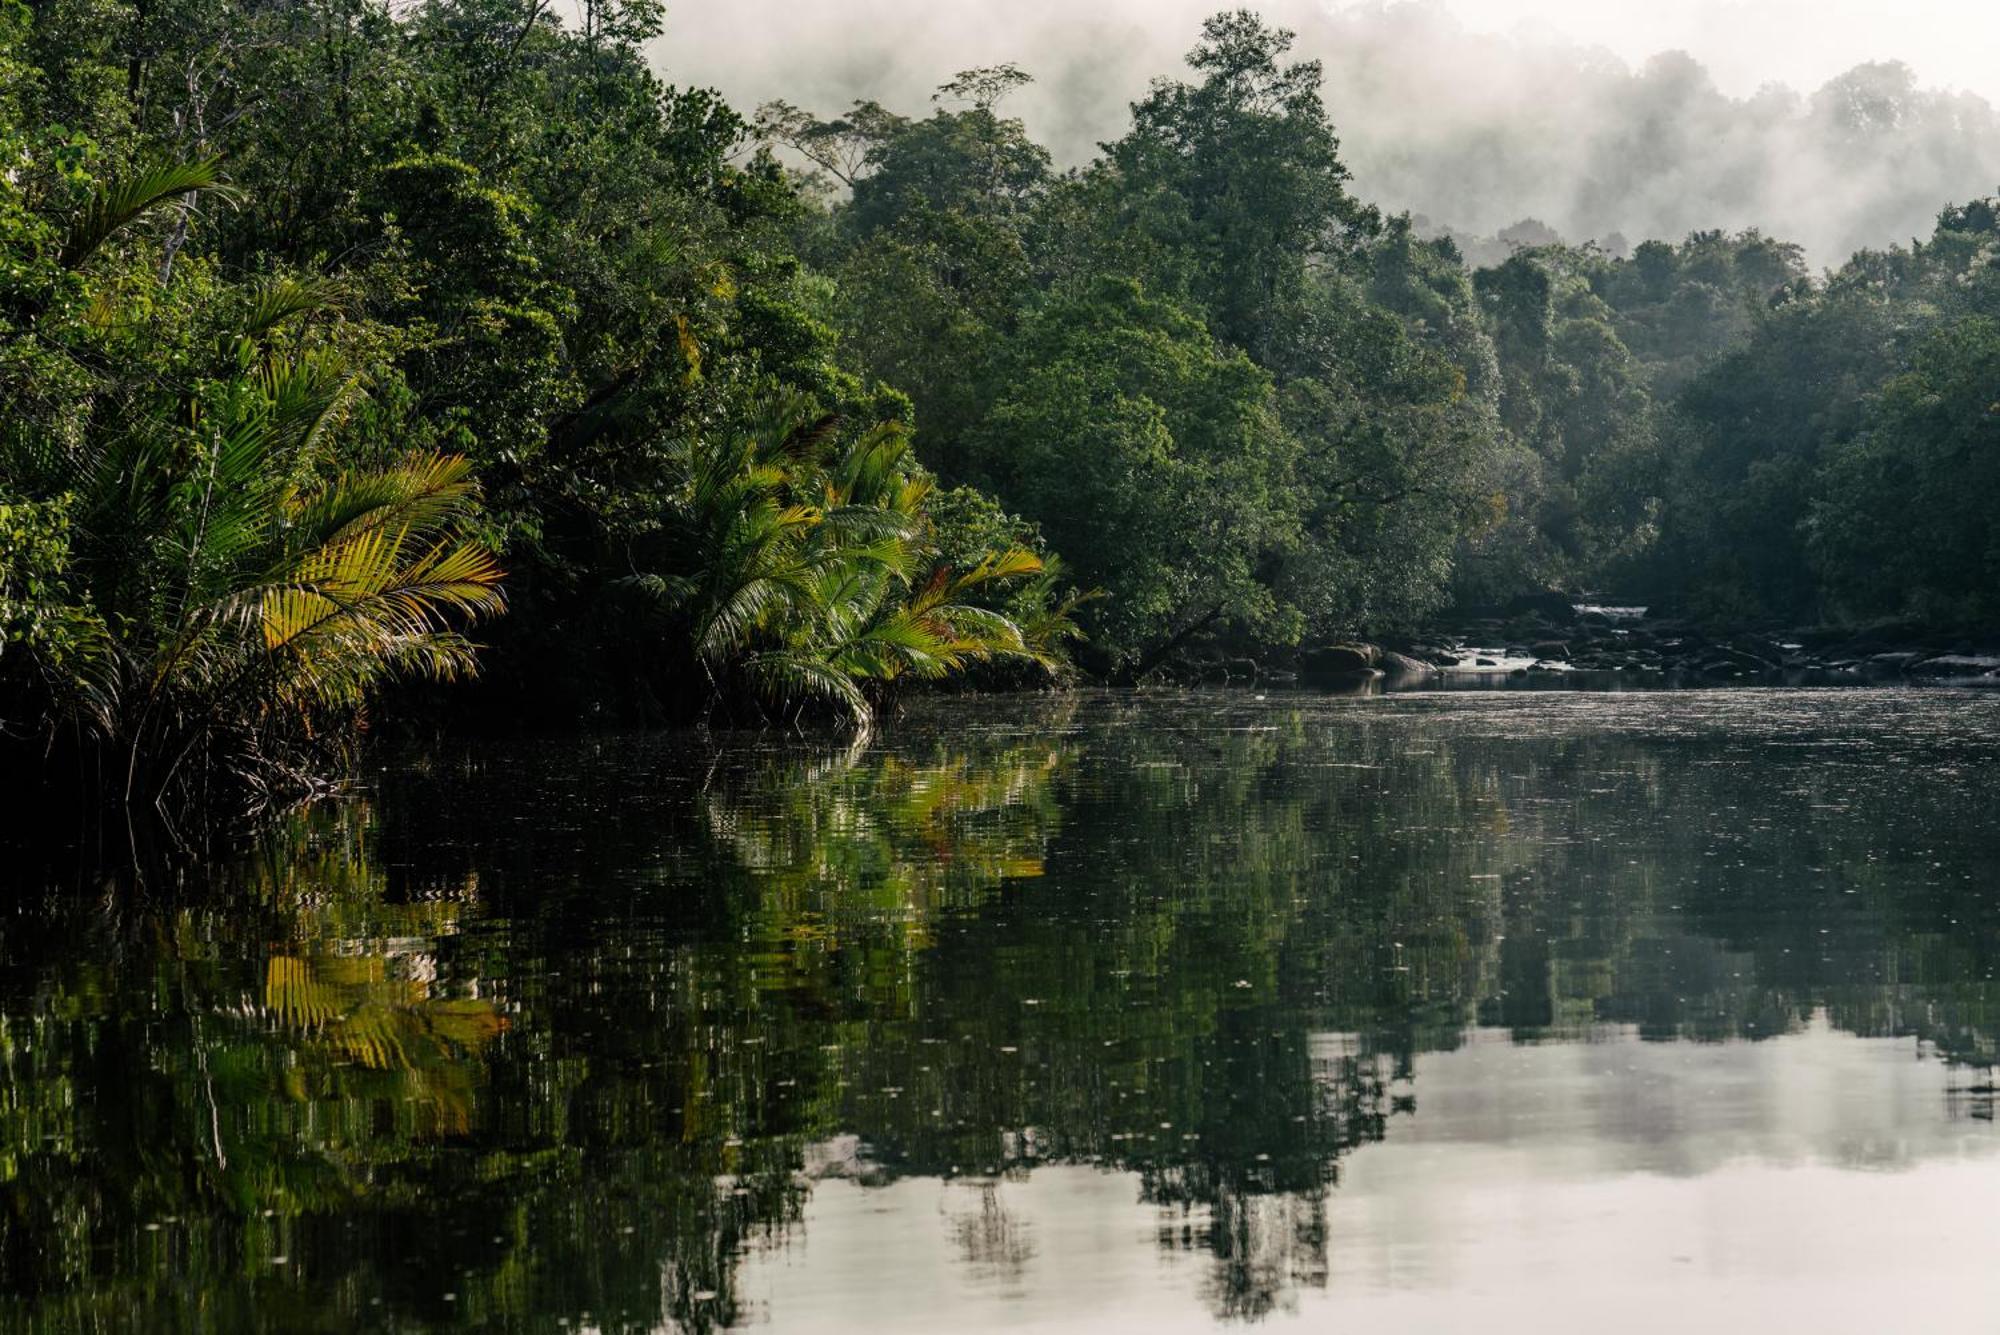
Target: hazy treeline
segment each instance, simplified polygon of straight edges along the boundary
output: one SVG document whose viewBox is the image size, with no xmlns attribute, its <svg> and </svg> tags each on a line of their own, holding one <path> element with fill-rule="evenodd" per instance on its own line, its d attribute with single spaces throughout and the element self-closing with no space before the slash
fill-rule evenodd
<svg viewBox="0 0 2000 1335">
<path fill-rule="evenodd" d="M 1802 246 L 1757 228 L 1696 230 L 1637 244 L 1567 246 L 1547 227 L 1518 226 L 1479 253 L 1364 201 L 1346 170 L 1355 138 L 1339 138 L 1322 92 L 1340 81 L 1297 55 L 1298 37 L 1242 11 L 1209 20 L 1186 79 L 1159 79 L 1093 161 L 1065 173 L 1009 109 L 1035 86 L 1013 65 L 970 71 L 935 91 L 929 112 L 909 115 L 865 99 L 830 117 L 771 102 L 758 126 L 819 184 L 828 207 L 805 231 L 807 253 L 839 284 L 856 352 L 915 399 L 926 460 L 1017 507 L 1109 602 L 1091 620 L 1093 653 L 1129 671 L 1193 643 L 1249 652 L 1348 632 L 1408 628 L 1445 607 L 1494 604 L 1537 589 L 1611 588 L 1718 621 L 1833 621 L 1912 616 L 1935 626 L 1984 625 L 1996 534 L 1979 503 L 1990 462 L 1969 440 L 1992 428 L 1979 399 L 1991 368 L 1995 238 L 1991 203 L 1947 208 L 1909 248 L 1864 252 L 1815 281 Z M 1214 406 L 1124 351 L 1141 330 L 1185 342 L 1190 357 L 1247 357 L 1252 373 L 1232 382 L 1234 438 L 1218 443 Z M 1700 128 L 1662 114 L 1622 161 L 1634 196 L 1653 186 L 1642 155 Z"/>
<path fill-rule="evenodd" d="M 1946 626 L 1989 619 L 2000 541 L 1989 513 L 2000 292 L 1991 203 L 1947 209 L 1934 238 L 1809 281 L 1799 247 L 1754 230 L 1699 232 L 1630 249 L 1524 245 L 1485 267 L 1357 192 L 1325 96 L 1327 71 L 1247 10 L 1207 19 L 1179 74 L 1155 81 L 1093 160 L 1066 171 L 1011 110 L 1034 79 L 1009 63 L 960 71 L 915 105 L 770 103 L 751 115 L 654 77 L 643 54 L 664 20 L 649 0 L 593 3 L 567 21 L 522 0 L 322 1 L 279 9 L 197 0 L 160 10 L 105 0 L 0 7 L 0 365 L 0 717 L 31 781 L 55 772 L 128 800 L 202 801 L 218 775 L 266 796 L 309 788 L 385 684 L 484 675 L 476 690 L 401 697 L 415 716 L 450 709 L 509 724 L 837 716 L 860 723 L 910 681 L 1039 682 L 1079 666 L 1127 682 L 1193 653 L 1280 658 L 1315 640 L 1416 627 L 1446 609 L 1610 583 L 1718 620 L 1918 617 Z"/>
<path fill-rule="evenodd" d="M 1894 61 L 1863 64 L 1815 88 L 1771 84 L 1746 96 L 1726 95 L 1696 59 L 1669 51 L 1636 68 L 1599 49 L 1472 31 L 1442 8 L 1406 0 L 1330 5 L 1318 0 L 1266 0 L 1255 9 L 1298 34 L 1297 55 L 1324 63 L 1325 97 L 1359 194 L 1388 209 L 1410 211 L 1463 236 L 1488 238 L 1531 218 L 1573 241 L 1679 237 L 1694 229 L 1758 227 L 1802 244 L 1813 266 L 1836 265 L 1851 252 L 1925 236 L 1939 202 L 1984 193 L 2000 182 L 2000 114 L 1981 96 L 1924 87 L 1910 68 Z M 745 105 L 779 95 L 808 106 L 841 107 L 860 97 L 898 106 L 918 106 L 945 70 L 1011 60 L 1038 76 L 1010 105 L 1062 166 L 1082 165 L 1124 130 L 1128 104 L 1176 62 L 1213 0 L 1103 0 L 1090 4 L 920 4 L 907 0 L 754 0 L 725 7 L 680 5 L 653 53 L 673 78 L 714 84 Z"/>
</svg>

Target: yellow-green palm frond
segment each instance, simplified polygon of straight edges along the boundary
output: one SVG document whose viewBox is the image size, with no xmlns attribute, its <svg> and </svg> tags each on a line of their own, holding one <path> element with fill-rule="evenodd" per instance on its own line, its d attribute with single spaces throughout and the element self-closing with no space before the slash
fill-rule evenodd
<svg viewBox="0 0 2000 1335">
<path fill-rule="evenodd" d="M 909 515 L 895 510 L 869 505 L 840 504 L 828 509 L 823 516 L 830 539 L 851 544 L 864 544 L 886 539 L 909 540 L 917 535 L 917 527 Z"/>
<path fill-rule="evenodd" d="M 937 489 L 937 480 L 925 472 L 906 479 L 887 503 L 889 508 L 902 515 L 913 516 L 920 514 Z"/>
<path fill-rule="evenodd" d="M 307 960 L 292 956 L 274 955 L 268 959 L 263 997 L 263 1009 L 285 1027 L 298 1030 L 318 1030 L 338 1018 L 341 1012 L 340 1000 L 335 990 L 319 980 Z"/>
<path fill-rule="evenodd" d="M 1026 626 L 1016 614 L 1040 617 L 1044 562 L 1020 546 L 985 553 L 970 570 L 939 569 L 929 580 L 918 580 L 918 562 L 936 541 L 929 509 L 936 481 L 911 459 L 908 428 L 889 422 L 850 438 L 838 434 L 838 423 L 794 402 L 777 404 L 764 425 L 728 439 L 687 437 L 666 447 L 686 473 L 662 512 L 656 571 L 620 581 L 672 615 L 664 624 L 688 633 L 696 660 L 718 694 L 746 684 L 755 697 L 792 707 L 819 703 L 861 721 L 876 685 L 953 676 L 980 662 L 1012 658 L 1056 670 L 1060 655 L 1060 626 Z"/>
<path fill-rule="evenodd" d="M 159 206 L 194 193 L 234 197 L 221 178 L 219 157 L 198 160 L 157 164 L 126 177 L 102 183 L 74 221 L 60 251 L 60 262 L 69 269 L 81 265 L 117 232 Z"/>
<path fill-rule="evenodd" d="M 768 700 L 782 706 L 809 700 L 829 705 L 847 715 L 858 726 L 865 727 L 872 721 L 872 708 L 851 675 L 836 666 L 807 654 L 775 651 L 752 655 L 743 662 L 743 673 L 753 689 Z"/>
<path fill-rule="evenodd" d="M 454 456 L 423 456 L 398 469 L 338 480 L 321 494 L 299 503 L 294 530 L 302 535 L 273 577 L 254 593 L 263 650 L 283 697 L 344 705 L 358 701 L 377 678 L 389 673 L 452 679 L 475 671 L 473 648 L 457 628 L 503 612 L 502 571 L 491 549 L 454 531 L 473 491 L 467 462 Z"/>
<path fill-rule="evenodd" d="M 1077 613 L 1084 606 L 1105 596 L 1101 589 L 1063 591 L 1061 587 L 1067 572 L 1058 556 L 1045 559 L 1043 571 L 1025 583 L 1019 591 L 1018 603 L 1028 609 L 1020 618 L 1021 629 L 1028 645 L 1047 663 L 1059 667 L 1067 664 L 1065 645 L 1085 639 L 1085 633 L 1077 619 Z"/>
<path fill-rule="evenodd" d="M 725 661 L 751 643 L 757 630 L 810 594 L 810 587 L 803 571 L 790 570 L 763 577 L 748 579 L 732 588 L 697 623 L 694 648 L 701 657 L 713 661 Z"/>
<path fill-rule="evenodd" d="M 907 428 L 899 423 L 885 422 L 867 431 L 851 445 L 829 474 L 826 487 L 838 504 L 871 506 L 887 508 L 900 496 L 906 481 L 910 437 Z"/>
<path fill-rule="evenodd" d="M 1043 559 L 1027 549 L 1017 547 L 986 555 L 973 569 L 956 576 L 941 568 L 913 600 L 913 606 L 923 609 L 941 606 L 985 584 L 1037 575 L 1043 571 Z"/>
<path fill-rule="evenodd" d="M 240 311 L 235 320 L 235 330 L 240 336 L 257 338 L 300 315 L 336 309 L 346 300 L 346 288 L 330 279 L 292 275 L 269 276 L 249 286 L 243 297 Z"/>
<path fill-rule="evenodd" d="M 503 605 L 498 562 L 484 546 L 466 541 L 445 541 L 412 554 L 408 531 L 377 529 L 359 533 L 317 550 L 300 562 L 291 581 L 265 590 L 262 600 L 265 646 L 272 651 L 300 647 L 316 636 L 357 631 L 382 637 L 384 643 L 417 639 L 446 629 L 453 614 L 471 618 L 499 613 Z"/>
<path fill-rule="evenodd" d="M 989 554 L 975 568 L 956 579 L 956 587 L 962 590 L 993 581 L 1020 578 L 1041 573 L 1044 568 L 1044 560 L 1035 553 L 1023 547 L 1016 547 Z"/>
<path fill-rule="evenodd" d="M 1034 656 L 1017 621 L 1006 613 L 980 606 L 959 604 L 933 609 L 927 615 L 947 629 L 962 653 L 983 658 L 1005 656 Z"/>
<path fill-rule="evenodd" d="M 904 607 L 874 622 L 839 646 L 831 656 L 832 663 L 854 676 L 890 681 L 908 675 L 923 679 L 942 678 L 965 664 L 970 647 L 944 624 Z"/>
<path fill-rule="evenodd" d="M 272 361 L 261 375 L 262 410 L 268 417 L 273 450 L 289 458 L 316 447 L 328 430 L 338 425 L 354 399 L 358 378 L 341 355 L 332 349 L 319 349 Z"/>
<path fill-rule="evenodd" d="M 463 456 L 432 453 L 415 456 L 391 468 L 343 477 L 337 484 L 294 502 L 289 519 L 297 545 L 315 546 L 343 541 L 373 530 L 396 528 L 425 533 L 457 516 L 478 493 L 472 466 Z"/>
</svg>

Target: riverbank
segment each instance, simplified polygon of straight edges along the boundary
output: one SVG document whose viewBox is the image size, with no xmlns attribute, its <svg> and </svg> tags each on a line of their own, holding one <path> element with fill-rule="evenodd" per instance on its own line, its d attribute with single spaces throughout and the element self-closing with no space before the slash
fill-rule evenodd
<svg viewBox="0 0 2000 1335">
<path fill-rule="evenodd" d="M 1174 675 L 1191 681 L 1341 686 L 1379 678 L 1392 687 L 1436 679 L 1449 684 L 1571 678 L 1579 685 L 1867 685 L 1899 682 L 2000 687 L 2000 638 L 1945 633 L 1907 625 L 1847 626 L 1718 631 L 1678 617 L 1651 615 L 1646 607 L 1570 601 L 1553 595 L 1522 601 L 1503 613 L 1469 616 L 1418 634 L 1320 645 L 1263 660 L 1243 658 L 1186 664 Z"/>
</svg>

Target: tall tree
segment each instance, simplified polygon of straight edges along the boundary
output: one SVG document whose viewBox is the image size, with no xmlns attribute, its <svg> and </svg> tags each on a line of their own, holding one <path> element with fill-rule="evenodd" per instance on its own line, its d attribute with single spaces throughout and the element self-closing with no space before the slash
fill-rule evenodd
<svg viewBox="0 0 2000 1335">
<path fill-rule="evenodd" d="M 1295 36 L 1243 9 L 1211 17 L 1188 59 L 1200 82 L 1159 80 L 1134 108 L 1132 129 L 1105 149 L 1099 188 L 1115 229 L 1107 241 L 1109 267 L 1144 276 L 1155 288 L 1190 299 L 1207 313 L 1218 336 L 1268 363 L 1280 353 L 1309 271 L 1341 254 L 1352 234 L 1372 228 L 1376 215 L 1347 194 L 1348 175 L 1321 96 L 1322 66 L 1316 61 L 1285 62 Z"/>
</svg>

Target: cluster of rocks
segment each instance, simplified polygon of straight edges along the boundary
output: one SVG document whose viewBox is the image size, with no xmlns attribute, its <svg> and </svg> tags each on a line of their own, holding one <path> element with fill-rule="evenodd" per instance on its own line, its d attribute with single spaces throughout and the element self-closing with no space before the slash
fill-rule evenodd
<svg viewBox="0 0 2000 1335">
<path fill-rule="evenodd" d="M 1301 653 L 1297 673 L 1306 681 L 1332 684 L 1380 676 L 1393 683 L 1440 674 L 1525 677 L 1583 674 L 1681 684 L 1726 683 L 1836 684 L 1899 680 L 2000 685 L 2000 644 L 1931 637 L 1911 627 L 1835 628 L 1717 634 L 1676 618 L 1648 616 L 1644 609 L 1579 606 L 1556 594 L 1524 600 L 1494 614 L 1470 618 L 1448 634 L 1416 639 L 1320 646 Z"/>
</svg>

